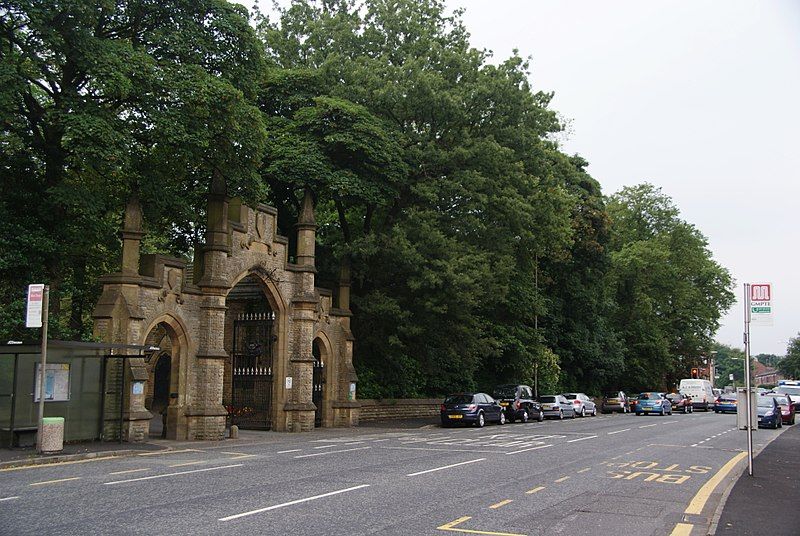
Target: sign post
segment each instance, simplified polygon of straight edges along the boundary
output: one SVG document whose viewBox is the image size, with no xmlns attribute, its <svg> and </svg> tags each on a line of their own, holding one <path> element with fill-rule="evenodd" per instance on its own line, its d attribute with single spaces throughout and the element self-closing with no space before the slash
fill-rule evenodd
<svg viewBox="0 0 800 536">
<path fill-rule="evenodd" d="M 748 452 L 748 475 L 753 476 L 753 444 L 752 440 L 753 402 L 750 365 L 750 323 L 755 319 L 754 323 L 762 325 L 772 325 L 772 308 L 771 303 L 772 297 L 771 284 L 767 283 L 752 284 L 744 283 L 745 301 L 744 335 L 745 353 L 745 372 L 746 412 Z"/>
<path fill-rule="evenodd" d="M 39 399 L 36 446 L 38 454 L 42 452 L 43 421 L 44 415 L 45 391 L 46 360 L 48 328 L 49 290 L 49 286 L 38 284 L 29 285 L 28 292 L 28 299 L 26 321 L 26 327 L 42 327 L 41 360 L 37 381 L 38 385 Z"/>
</svg>

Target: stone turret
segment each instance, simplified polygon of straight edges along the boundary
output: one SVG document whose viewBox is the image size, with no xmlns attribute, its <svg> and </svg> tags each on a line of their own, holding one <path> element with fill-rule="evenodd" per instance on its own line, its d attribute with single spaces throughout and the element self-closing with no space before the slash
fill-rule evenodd
<svg viewBox="0 0 800 536">
<path fill-rule="evenodd" d="M 124 220 L 124 226 L 120 234 L 123 242 L 122 260 L 121 273 L 129 276 L 136 276 L 139 272 L 140 250 L 140 244 L 143 236 L 142 219 L 142 211 L 139 199 L 136 194 L 132 194 L 126 206 Z"/>
<path fill-rule="evenodd" d="M 315 220 L 312 194 L 310 189 L 306 188 L 302 207 L 296 227 L 298 235 L 297 256 L 297 264 L 301 266 L 313 268 L 315 265 L 315 235 L 317 226 Z"/>
</svg>

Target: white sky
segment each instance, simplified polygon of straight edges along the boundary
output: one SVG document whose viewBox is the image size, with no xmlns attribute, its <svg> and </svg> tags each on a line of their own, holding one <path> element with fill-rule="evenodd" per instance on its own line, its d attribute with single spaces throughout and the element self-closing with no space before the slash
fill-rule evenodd
<svg viewBox="0 0 800 536">
<path fill-rule="evenodd" d="M 800 180 L 800 2 L 796 0 L 679 0 L 668 2 L 644 2 L 640 0 L 447 0 L 447 8 L 466 7 L 463 19 L 474 47 L 492 50 L 500 62 L 516 47 L 522 56 L 532 56 L 531 77 L 535 90 L 555 91 L 552 107 L 571 122 L 571 131 L 562 148 L 569 153 L 579 153 L 590 162 L 589 170 L 608 196 L 624 186 L 650 181 L 671 197 L 681 211 L 682 218 L 696 225 L 708 238 L 715 259 L 730 270 L 736 281 L 737 302 L 725 317 L 716 340 L 737 347 L 743 347 L 742 283 L 773 282 L 775 326 L 751 328 L 752 353 L 784 354 L 790 338 L 800 333 L 800 233 L 797 219 L 800 208 Z M 269 12 L 269 2 L 261 0 L 262 9 Z"/>
<path fill-rule="evenodd" d="M 556 92 L 551 107 L 572 121 L 570 137 L 562 146 L 567 153 L 578 152 L 590 162 L 589 171 L 609 195 L 624 186 L 648 181 L 663 189 L 681 210 L 682 218 L 696 225 L 708 237 L 714 258 L 733 273 L 738 301 L 724 318 L 717 341 L 743 348 L 743 282 L 773 282 L 775 314 L 774 327 L 751 327 L 751 352 L 784 354 L 789 340 L 800 332 L 800 180 L 800 2 L 793 0 L 685 0 L 669 2 L 617 1 L 447 0 L 448 8 L 465 7 L 464 21 L 472 36 L 472 46 L 494 50 L 496 61 L 504 60 L 517 47 L 523 56 L 532 56 L 531 77 L 535 89 Z"/>
</svg>

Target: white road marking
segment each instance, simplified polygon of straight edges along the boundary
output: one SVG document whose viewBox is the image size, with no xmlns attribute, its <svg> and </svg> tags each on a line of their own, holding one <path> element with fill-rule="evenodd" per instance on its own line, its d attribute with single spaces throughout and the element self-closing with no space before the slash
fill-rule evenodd
<svg viewBox="0 0 800 536">
<path fill-rule="evenodd" d="M 577 442 L 594 438 L 599 437 L 596 435 L 591 435 L 593 436 L 589 436 L 575 439 L 571 440 L 568 440 L 567 443 Z"/>
<path fill-rule="evenodd" d="M 295 459 L 310 457 L 321 456 L 331 454 L 346 452 L 361 450 L 369 449 L 373 448 L 368 446 L 364 447 L 349 449 L 345 449 L 334 451 L 328 451 L 311 454 L 302 455 L 294 456 Z"/>
<path fill-rule="evenodd" d="M 390 441 L 390 438 L 384 438 L 386 439 L 381 439 L 373 440 L 373 442 L 381 442 Z"/>
<path fill-rule="evenodd" d="M 353 441 L 355 442 L 345 443 L 344 446 L 349 446 L 353 445 L 360 444 L 364 443 L 364 441 Z"/>
<path fill-rule="evenodd" d="M 495 454 L 498 452 L 495 450 L 488 450 L 466 449 L 435 448 L 417 447 L 380 447 L 380 448 L 392 450 L 418 450 L 425 451 L 448 452 L 457 452 L 480 453 L 488 453 Z"/>
<path fill-rule="evenodd" d="M 369 487 L 368 483 L 352 487 L 319 495 L 296 500 L 255 510 L 217 519 L 220 521 L 228 521 L 284 507 L 302 503 L 315 500 L 322 498 L 344 493 L 364 488 Z"/>
<path fill-rule="evenodd" d="M 140 472 L 149 470 L 149 468 L 141 468 L 139 469 L 135 469 L 120 471 L 108 473 L 110 474 L 108 475 L 128 474 L 129 473 Z"/>
<path fill-rule="evenodd" d="M 104 485 L 110 485 L 133 482 L 140 481 L 177 476 L 194 473 L 234 468 L 243 466 L 243 464 L 235 464 L 233 465 L 223 466 L 200 469 L 164 474 L 125 480 L 108 482 L 105 482 Z"/>
<path fill-rule="evenodd" d="M 290 450 L 278 451 L 277 454 L 290 453 L 295 452 L 299 452 L 303 450 L 301 449 L 292 449 Z"/>
<path fill-rule="evenodd" d="M 18 496 L 11 496 L 13 497 L 0 498 L 0 502 L 14 500 L 21 498 Z"/>
<path fill-rule="evenodd" d="M 319 446 L 314 447 L 314 449 L 323 449 L 336 447 L 338 445 L 332 444 L 331 445 L 327 445 Z"/>
<path fill-rule="evenodd" d="M 650 427 L 656 426 L 660 423 L 656 423 L 647 425 L 639 426 L 640 429 Z"/>
<path fill-rule="evenodd" d="M 620 433 L 632 430 L 629 427 L 628 429 L 624 429 L 611 432 L 607 432 L 609 433 L 606 435 L 611 435 Z"/>
<path fill-rule="evenodd" d="M 548 445 L 542 445 L 535 447 L 528 448 L 511 452 L 505 453 L 508 455 L 516 454 L 529 451 L 545 448 L 551 447 L 554 445 L 550 444 L 546 444 Z"/>
<path fill-rule="evenodd" d="M 470 464 L 478 462 L 485 461 L 486 458 L 479 458 L 481 459 L 469 460 L 471 461 L 462 462 L 441 467 L 422 471 L 414 473 L 408 474 L 405 476 L 411 477 L 429 473 L 447 469 L 463 465 Z"/>
</svg>

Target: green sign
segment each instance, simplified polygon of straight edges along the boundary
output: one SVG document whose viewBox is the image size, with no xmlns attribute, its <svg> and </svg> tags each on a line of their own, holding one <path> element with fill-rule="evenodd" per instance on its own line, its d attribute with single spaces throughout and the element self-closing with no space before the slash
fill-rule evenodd
<svg viewBox="0 0 800 536">
<path fill-rule="evenodd" d="M 771 307 L 752 307 L 751 309 L 753 313 L 764 313 L 768 314 L 771 313 Z"/>
</svg>

